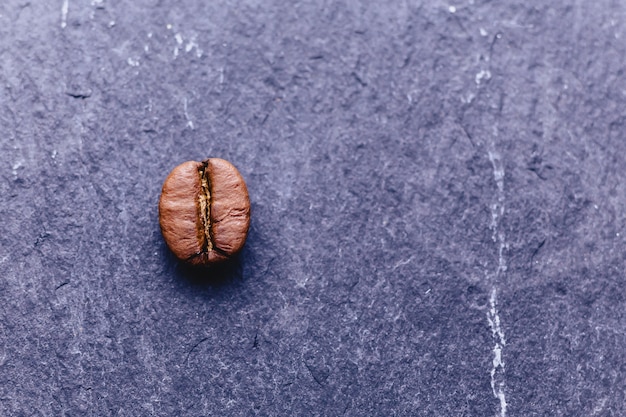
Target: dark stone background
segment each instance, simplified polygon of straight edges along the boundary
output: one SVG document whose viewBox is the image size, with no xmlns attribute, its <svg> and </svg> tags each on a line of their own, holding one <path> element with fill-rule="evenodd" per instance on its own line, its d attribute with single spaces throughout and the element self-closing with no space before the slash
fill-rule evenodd
<svg viewBox="0 0 626 417">
<path fill-rule="evenodd" d="M 626 5 L 619 1 L 409 1 L 282 1 L 68 0 L 3 0 L 0 7 L 0 416 L 314 416 L 626 416 L 625 235 Z M 179 162 L 212 156 L 230 159 L 246 178 L 254 207 L 249 239 L 238 264 L 206 274 L 183 268 L 168 251 L 158 230 L 157 205 L 162 179 Z"/>
</svg>

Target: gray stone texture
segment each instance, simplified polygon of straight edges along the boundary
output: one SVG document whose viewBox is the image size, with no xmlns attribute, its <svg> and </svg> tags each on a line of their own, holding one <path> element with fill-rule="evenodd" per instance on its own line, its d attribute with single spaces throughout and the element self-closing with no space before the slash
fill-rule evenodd
<svg viewBox="0 0 626 417">
<path fill-rule="evenodd" d="M 618 1 L 384 1 L 2 0 L 0 8 L 0 416 L 626 416 L 626 214 L 626 4 Z M 237 262 L 209 272 L 186 269 L 170 254 L 159 233 L 157 204 L 163 179 L 177 163 L 211 157 L 230 159 L 247 181 L 254 212 L 248 242 Z"/>
</svg>

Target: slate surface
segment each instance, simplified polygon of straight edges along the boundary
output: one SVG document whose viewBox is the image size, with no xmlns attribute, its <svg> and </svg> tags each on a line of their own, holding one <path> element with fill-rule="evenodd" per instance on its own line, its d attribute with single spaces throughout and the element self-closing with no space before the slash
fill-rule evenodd
<svg viewBox="0 0 626 417">
<path fill-rule="evenodd" d="M 0 415 L 7 416 L 338 416 L 626 416 L 625 220 L 626 6 L 618 1 L 465 1 L 456 3 L 416 1 L 346 2 L 95 0 L 3 1 L 0 7 Z M 208 275 L 183 268 L 166 249 L 158 228 L 157 203 L 163 178 L 179 162 L 212 156 L 230 159 L 247 179 L 254 213 L 248 243 L 238 263 Z"/>
</svg>

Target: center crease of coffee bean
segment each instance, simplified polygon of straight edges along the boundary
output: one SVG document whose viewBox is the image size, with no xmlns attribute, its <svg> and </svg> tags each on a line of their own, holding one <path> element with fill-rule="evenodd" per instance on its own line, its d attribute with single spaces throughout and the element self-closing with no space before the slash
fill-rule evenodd
<svg viewBox="0 0 626 417">
<path fill-rule="evenodd" d="M 211 232 L 211 220 L 210 216 L 211 206 L 211 201 L 210 182 L 208 172 L 208 165 L 206 161 L 198 171 L 200 178 L 202 191 L 199 195 L 200 215 L 204 231 L 204 239 L 203 252 L 205 253 L 213 250 L 213 240 Z"/>
</svg>

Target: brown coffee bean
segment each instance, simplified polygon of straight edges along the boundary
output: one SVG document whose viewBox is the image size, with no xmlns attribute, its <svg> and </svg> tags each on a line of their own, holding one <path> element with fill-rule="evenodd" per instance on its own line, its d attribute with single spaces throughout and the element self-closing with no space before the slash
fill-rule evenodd
<svg viewBox="0 0 626 417">
<path fill-rule="evenodd" d="M 178 259 L 194 265 L 208 265 L 226 260 L 241 250 L 245 242 L 250 222 L 250 203 L 246 184 L 237 169 L 228 161 L 217 158 L 210 158 L 203 162 L 190 161 L 185 162 L 173 169 L 164 182 L 159 203 L 159 218 L 162 234 L 168 246 Z"/>
</svg>

